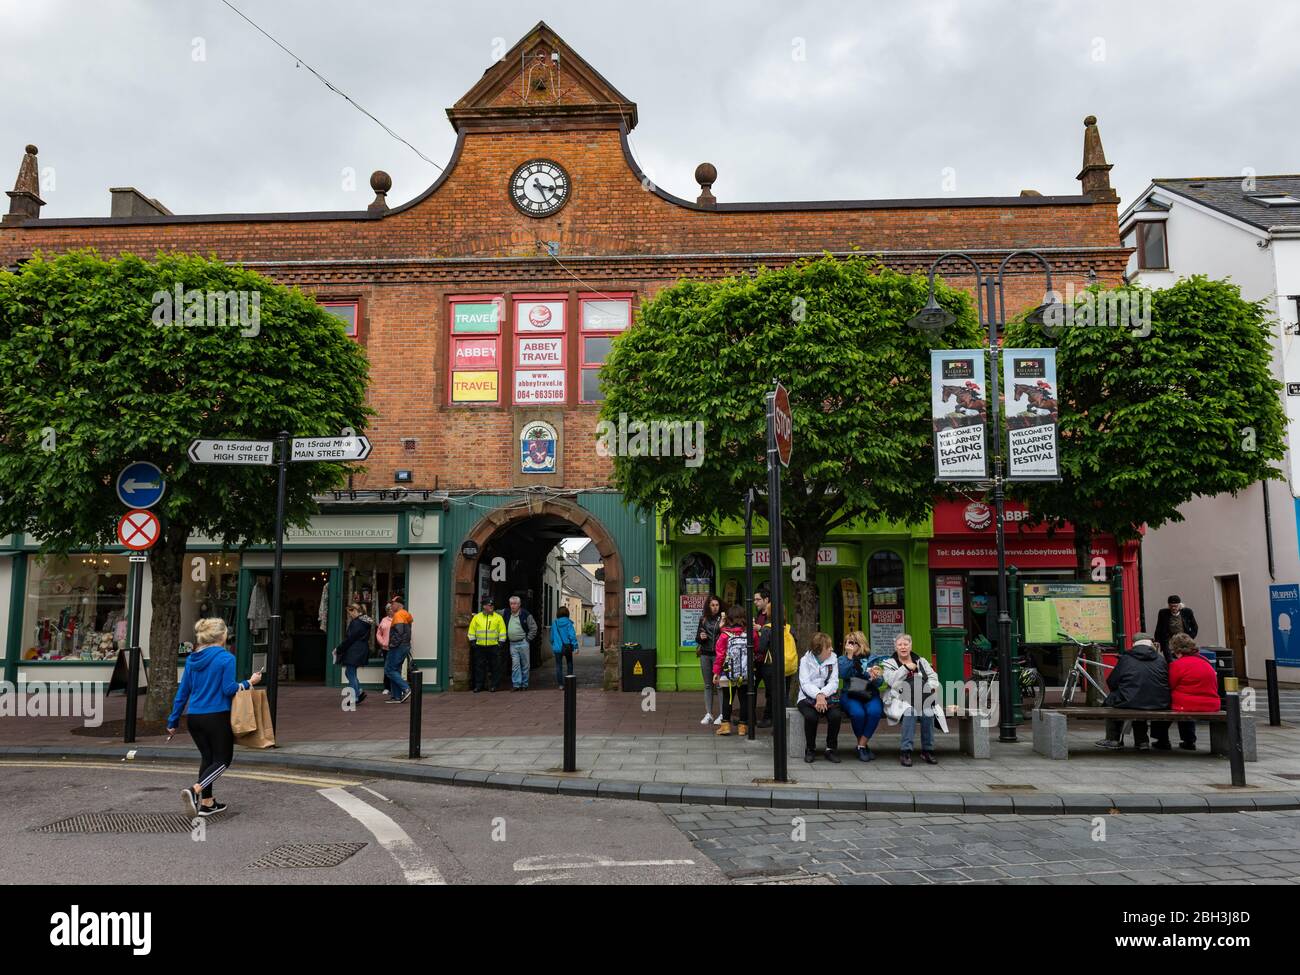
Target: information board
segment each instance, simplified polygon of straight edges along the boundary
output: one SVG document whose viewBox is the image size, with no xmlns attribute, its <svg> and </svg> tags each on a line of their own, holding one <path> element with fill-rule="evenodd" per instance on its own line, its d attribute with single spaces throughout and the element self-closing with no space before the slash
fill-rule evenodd
<svg viewBox="0 0 1300 975">
<path fill-rule="evenodd" d="M 1061 644 L 1067 641 L 1058 635 L 1062 631 L 1083 642 L 1114 643 L 1110 586 L 1104 583 L 1025 583 L 1022 592 L 1024 642 L 1028 644 Z"/>
</svg>

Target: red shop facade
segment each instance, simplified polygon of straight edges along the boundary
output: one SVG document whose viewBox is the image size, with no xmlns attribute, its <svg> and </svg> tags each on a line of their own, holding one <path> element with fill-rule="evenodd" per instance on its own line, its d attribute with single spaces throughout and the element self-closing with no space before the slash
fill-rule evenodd
<svg viewBox="0 0 1300 975">
<path fill-rule="evenodd" d="M 965 627 L 968 642 L 982 635 L 995 644 L 998 609 L 995 511 L 992 504 L 979 500 L 937 500 L 933 514 L 934 537 L 928 548 L 932 625 Z M 1047 525 L 1030 526 L 1024 504 L 1006 501 L 1006 566 L 1017 568 L 1021 582 L 1060 580 L 1077 576 L 1073 526 L 1067 525 L 1049 533 Z M 1118 545 L 1109 534 L 1093 537 L 1092 558 L 1104 558 L 1109 581 L 1118 565 L 1122 567 L 1124 630 L 1129 638 L 1139 630 L 1138 545 L 1135 541 Z M 1059 667 L 1049 653 L 1039 664 L 1049 685 Z M 1041 652 L 1031 651 L 1031 656 L 1042 656 Z"/>
</svg>

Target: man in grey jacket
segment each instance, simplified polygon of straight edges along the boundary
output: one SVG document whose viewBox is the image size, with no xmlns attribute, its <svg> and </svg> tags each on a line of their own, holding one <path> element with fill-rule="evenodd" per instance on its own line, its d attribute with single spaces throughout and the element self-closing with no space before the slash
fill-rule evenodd
<svg viewBox="0 0 1300 975">
<path fill-rule="evenodd" d="M 530 669 L 531 643 L 537 638 L 538 630 L 536 619 L 528 611 L 522 608 L 520 596 L 510 596 L 508 611 L 504 614 L 511 664 L 512 691 L 528 690 Z"/>
</svg>

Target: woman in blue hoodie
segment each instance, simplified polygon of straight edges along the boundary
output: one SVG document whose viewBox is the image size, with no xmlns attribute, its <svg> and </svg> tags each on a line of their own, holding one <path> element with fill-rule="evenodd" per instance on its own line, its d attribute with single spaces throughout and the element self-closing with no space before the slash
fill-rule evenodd
<svg viewBox="0 0 1300 975">
<path fill-rule="evenodd" d="M 552 650 L 555 656 L 557 686 L 563 687 L 564 677 L 564 664 L 567 663 L 568 673 L 573 674 L 573 655 L 578 649 L 577 633 L 567 607 L 561 605 L 557 610 L 556 617 L 552 624 L 550 637 Z"/>
<path fill-rule="evenodd" d="M 185 809 L 193 815 L 207 817 L 223 811 L 227 806 L 212 799 L 212 784 L 226 770 L 233 759 L 234 737 L 231 725 L 231 701 L 238 691 L 250 688 L 260 681 L 261 673 L 254 673 L 250 679 L 242 682 L 235 679 L 235 656 L 225 648 L 228 628 L 221 618 L 200 619 L 195 625 L 196 649 L 188 656 L 168 724 L 168 736 L 175 734 L 182 713 L 188 704 L 188 729 L 201 755 L 199 781 L 181 792 Z"/>
</svg>

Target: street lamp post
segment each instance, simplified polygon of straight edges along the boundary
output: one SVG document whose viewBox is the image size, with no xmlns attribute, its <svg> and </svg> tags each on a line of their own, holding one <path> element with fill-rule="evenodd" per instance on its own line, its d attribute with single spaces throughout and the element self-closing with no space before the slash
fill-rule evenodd
<svg viewBox="0 0 1300 975">
<path fill-rule="evenodd" d="M 1008 604 L 1005 528 L 1004 462 L 1001 431 L 1000 371 L 997 356 L 999 337 L 1005 318 L 1005 270 L 1013 258 L 1021 256 L 1032 257 L 1042 264 L 1046 275 L 1047 293 L 1044 303 L 1029 313 L 1028 320 L 1041 323 L 1056 299 L 1052 287 L 1052 268 L 1049 262 L 1035 251 L 1022 250 L 1010 253 L 999 264 L 996 275 L 985 275 L 974 258 L 962 252 L 945 253 L 935 260 L 929 269 L 929 292 L 926 306 L 909 321 L 910 326 L 936 334 L 954 321 L 956 317 L 937 303 L 934 283 L 938 267 L 947 260 L 958 259 L 970 265 L 975 275 L 977 311 L 981 328 L 986 330 L 990 357 L 988 378 L 994 464 L 992 488 L 995 511 L 998 593 L 999 724 L 999 742 L 1017 742 L 1013 703 L 1011 640 L 1011 622 Z"/>
</svg>

